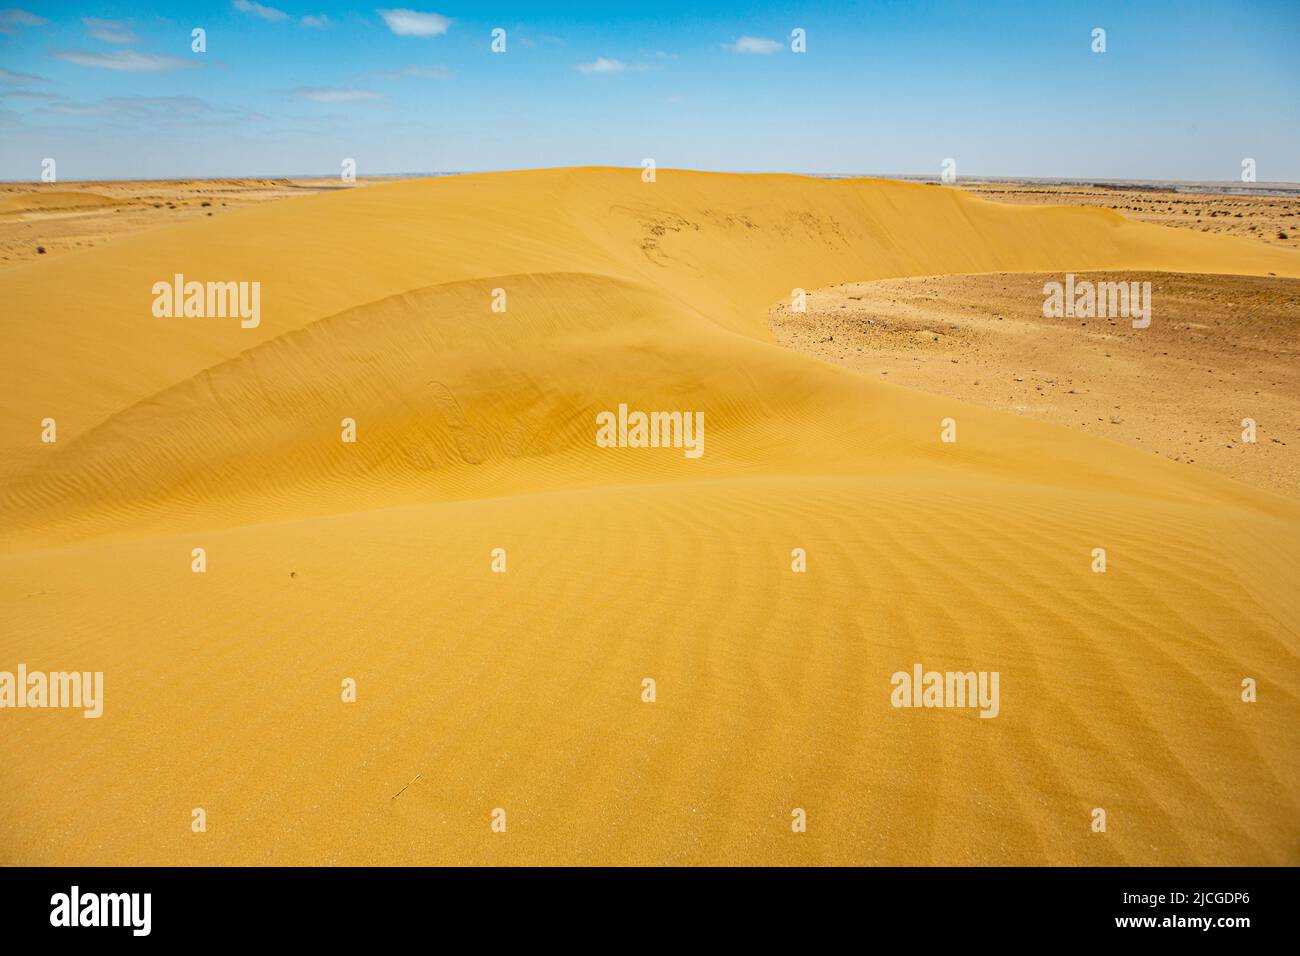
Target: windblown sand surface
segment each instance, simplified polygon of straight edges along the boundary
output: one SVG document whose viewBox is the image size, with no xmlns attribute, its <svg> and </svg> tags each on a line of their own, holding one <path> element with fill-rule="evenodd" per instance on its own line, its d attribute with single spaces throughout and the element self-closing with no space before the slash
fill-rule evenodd
<svg viewBox="0 0 1300 956">
<path fill-rule="evenodd" d="M 792 290 L 907 276 L 1100 270 L 1300 277 L 1300 254 L 1253 241 L 1131 222 L 1111 211 L 992 204 L 952 189 L 884 182 L 665 172 L 648 185 L 637 170 L 569 169 L 412 181 L 282 200 L 148 232 L 0 271 L 5 389 L 0 411 L 0 668 L 103 670 L 106 712 L 0 711 L 0 863 L 1054 863 L 1300 863 L 1300 702 L 1296 701 L 1300 501 L 1086 433 L 896 386 L 777 346 L 767 316 Z M 1001 672 L 1001 714 L 890 707 L 890 675 L 920 662 L 926 669 Z M 705 412 L 706 451 L 597 448 L 594 416 L 620 405 Z M 189 279 L 261 281 L 262 321 L 153 318 L 150 287 L 180 271 Z M 58 443 L 39 442 L 45 417 L 58 419 Z M 791 573 L 791 549 L 807 549 L 808 573 Z M 1258 703 L 1240 701 L 1242 678 L 1258 680 Z M 1089 570 L 1094 547 L 1108 550 L 1108 573 Z M 357 420 L 358 442 L 339 441 L 342 418 Z M 192 548 L 207 549 L 207 573 L 191 573 Z M 491 572 L 491 549 L 507 549 L 508 572 Z M 940 442 L 942 419 L 956 419 L 958 442 Z M 190 832 L 194 807 L 207 810 L 208 832 Z M 490 311 L 494 288 L 508 291 L 508 313 Z M 790 831 L 794 807 L 808 811 L 807 833 Z M 340 701 L 342 679 L 357 680 L 357 703 Z M 1107 833 L 1089 829 L 1095 807 L 1108 811 Z M 496 807 L 509 813 L 506 833 L 489 828 Z M 645 677 L 657 681 L 657 702 L 640 700 Z"/>
</svg>

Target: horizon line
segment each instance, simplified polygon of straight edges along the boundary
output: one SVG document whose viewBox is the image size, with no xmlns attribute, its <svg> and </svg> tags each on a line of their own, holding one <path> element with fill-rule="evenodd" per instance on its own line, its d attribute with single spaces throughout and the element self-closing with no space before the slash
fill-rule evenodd
<svg viewBox="0 0 1300 956">
<path fill-rule="evenodd" d="M 1248 183 L 1233 179 L 1223 180 L 1157 179 L 1076 176 L 1021 176 L 994 174 L 975 174 L 956 177 L 956 181 L 944 185 L 979 184 L 1024 184 L 1170 187 L 1175 192 L 1180 187 L 1204 186 L 1234 189 L 1242 193 L 1300 192 L 1300 182 L 1281 180 Z M 215 175 L 188 175 L 182 174 L 142 177 L 105 177 L 59 180 L 49 183 L 31 179 L 12 179 L 0 177 L 0 185 L 56 186 L 69 184 L 173 182 L 177 181 L 228 182 L 248 179 L 289 182 L 340 178 L 337 171 L 325 173 L 302 172 L 287 174 L 238 173 Z M 690 169 L 658 166 L 660 172 L 675 171 L 725 175 L 786 175 L 825 179 L 878 179 L 943 184 L 940 176 L 933 174 L 898 172 L 823 172 Z M 579 164 L 570 165 L 481 170 L 444 170 L 389 172 L 358 175 L 357 180 L 431 178 L 450 176 L 589 168 L 639 170 L 641 166 L 617 166 Z"/>
</svg>

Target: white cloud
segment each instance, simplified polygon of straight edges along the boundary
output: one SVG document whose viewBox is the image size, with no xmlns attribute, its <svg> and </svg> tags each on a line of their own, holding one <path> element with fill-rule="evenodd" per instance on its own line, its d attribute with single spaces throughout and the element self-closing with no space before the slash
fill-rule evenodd
<svg viewBox="0 0 1300 956">
<path fill-rule="evenodd" d="M 83 66 L 125 72 L 159 72 L 198 66 L 195 62 L 171 56 L 139 53 L 134 51 L 115 51 L 111 53 L 100 53 L 76 50 L 59 50 L 52 53 L 55 58 Z"/>
<path fill-rule="evenodd" d="M 424 13 L 402 8 L 396 9 L 382 9 L 376 10 L 392 32 L 398 36 L 432 37 L 446 34 L 452 21 L 446 17 L 436 13 Z"/>
<path fill-rule="evenodd" d="M 577 64 L 574 68 L 585 74 L 613 74 L 631 72 L 640 72 L 646 69 L 644 65 L 637 65 L 629 64 L 619 60 L 602 57 L 599 57 L 591 63 Z"/>
<path fill-rule="evenodd" d="M 137 42 L 138 38 L 127 21 L 117 21 L 92 18 L 83 18 L 82 22 L 91 37 L 108 43 L 119 44 L 129 44 Z"/>
<path fill-rule="evenodd" d="M 18 28 L 41 25 L 48 22 L 43 18 L 24 10 L 14 8 L 0 10 L 0 33 L 9 34 L 16 32 Z"/>
<path fill-rule="evenodd" d="M 358 102 L 382 99 L 381 94 L 368 90 L 356 88 L 338 88 L 317 87 L 313 88 L 300 88 L 290 91 L 292 95 L 318 103 L 332 104 Z"/>
<path fill-rule="evenodd" d="M 726 48 L 733 52 L 741 54 L 755 54 L 768 55 L 773 54 L 782 49 L 782 43 L 766 38 L 747 36 L 743 36 Z"/>
<path fill-rule="evenodd" d="M 0 67 L 0 83 L 15 84 L 22 84 L 34 82 L 49 82 L 47 78 L 29 74 L 13 72 Z"/>
<path fill-rule="evenodd" d="M 288 14 L 278 9 L 266 6 L 253 0 L 233 0 L 233 5 L 236 10 L 256 16 L 271 22 L 283 21 L 289 18 Z"/>
<path fill-rule="evenodd" d="M 305 16 L 301 18 L 300 23 L 304 27 L 323 30 L 329 26 L 330 22 L 327 16 L 323 14 L 318 16 L 312 15 Z"/>
</svg>

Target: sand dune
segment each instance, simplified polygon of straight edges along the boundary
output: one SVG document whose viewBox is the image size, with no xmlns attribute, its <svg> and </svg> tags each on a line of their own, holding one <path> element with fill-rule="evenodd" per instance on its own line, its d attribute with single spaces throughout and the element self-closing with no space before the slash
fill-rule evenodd
<svg viewBox="0 0 1300 956">
<path fill-rule="evenodd" d="M 1300 503 L 1084 434 L 873 381 L 774 345 L 766 312 L 794 288 L 940 272 L 1158 270 L 1300 277 L 1300 254 L 1239 239 L 1134 223 L 1110 211 L 999 205 L 939 186 L 663 171 L 652 185 L 630 170 L 568 169 L 410 181 L 283 200 L 6 270 L 0 479 L 0 665 L 104 670 L 106 715 L 5 711 L 0 863 L 1299 863 L 1300 703 L 1296 696 Z M 890 675 L 921 661 L 927 669 L 1001 671 L 1000 716 L 891 708 Z M 706 453 L 596 447 L 595 414 L 619 406 L 704 411 Z M 261 281 L 261 322 L 152 316 L 150 288 L 178 272 L 190 279 Z M 1239 700 L 1242 677 L 1259 681 L 1259 703 Z M 207 549 L 208 573 L 190 573 L 191 548 Z M 1108 833 L 1089 831 L 1092 808 L 1108 809 Z M 209 832 L 190 832 L 191 808 L 207 809 Z M 39 442 L 43 418 L 58 419 L 58 443 Z M 791 808 L 808 810 L 808 833 L 791 833 Z M 1091 573 L 1092 548 L 1108 549 L 1108 573 Z M 340 702 L 342 678 L 358 680 L 358 703 Z M 489 830 L 493 807 L 509 812 L 507 833 Z M 341 419 L 356 419 L 358 442 L 339 441 Z M 808 573 L 790 572 L 794 547 L 807 549 Z M 939 441 L 945 417 L 957 419 L 958 442 Z M 505 575 L 489 567 L 496 547 L 509 554 Z M 643 678 L 657 681 L 656 703 L 641 702 Z M 490 311 L 495 288 L 507 291 L 508 312 Z"/>
</svg>

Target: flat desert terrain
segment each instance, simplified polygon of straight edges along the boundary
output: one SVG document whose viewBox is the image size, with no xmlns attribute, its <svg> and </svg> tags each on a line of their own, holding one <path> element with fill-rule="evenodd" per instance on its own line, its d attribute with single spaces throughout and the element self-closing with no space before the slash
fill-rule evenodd
<svg viewBox="0 0 1300 956">
<path fill-rule="evenodd" d="M 1129 219 L 1197 231 L 1250 238 L 1285 248 L 1300 248 L 1300 188 L 1278 184 L 1233 184 L 1228 187 L 1198 190 L 1196 185 L 1150 184 L 1055 184 L 975 181 L 959 185 L 964 190 L 995 201 L 1031 205 L 1066 205 L 1117 210 Z"/>
<path fill-rule="evenodd" d="M 573 167 L 304 189 L 276 184 L 96 187 L 103 202 L 0 193 L 3 397 L 0 423 L 0 667 L 104 672 L 103 716 L 52 709 L 0 713 L 0 864 L 1300 864 L 1300 515 L 1295 360 L 1300 253 L 1286 239 L 1144 222 L 1131 210 L 990 200 L 965 190 L 901 182 L 685 172 Z M 1152 325 L 1043 317 L 1043 284 L 1070 274 L 1152 282 Z M 598 445 L 597 416 L 623 406 L 704 414 L 704 452 Z M 151 289 L 179 273 L 194 281 L 259 281 L 260 319 L 155 316 Z M 893 707 L 891 676 L 914 669 L 1000 674 L 999 710 Z M 1258 441 L 1241 448 L 1243 417 L 1258 421 Z M 793 289 L 809 291 L 807 312 L 790 313 Z"/>
<path fill-rule="evenodd" d="M 252 204 L 333 189 L 349 188 L 336 179 L 147 180 L 123 182 L 92 182 L 64 184 L 0 183 L 0 268 L 44 256 L 56 256 L 68 252 L 92 248 L 134 231 L 185 222 L 202 217 L 212 218 Z"/>
<path fill-rule="evenodd" d="M 810 293 L 804 314 L 793 312 L 789 302 L 778 304 L 772 314 L 774 335 L 782 344 L 891 383 L 1089 432 L 1190 465 L 1199 465 L 1293 498 L 1300 495 L 1300 282 L 1285 277 L 1116 272 L 1078 274 L 1077 281 L 1151 281 L 1151 327 L 1136 330 L 1125 318 L 1049 318 L 1043 316 L 1044 284 L 1063 278 L 1052 273 L 1005 273 L 916 277 L 844 285 Z M 1242 440 L 1244 418 L 1256 422 L 1255 442 Z"/>
</svg>

